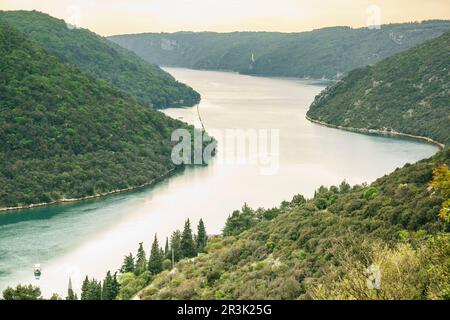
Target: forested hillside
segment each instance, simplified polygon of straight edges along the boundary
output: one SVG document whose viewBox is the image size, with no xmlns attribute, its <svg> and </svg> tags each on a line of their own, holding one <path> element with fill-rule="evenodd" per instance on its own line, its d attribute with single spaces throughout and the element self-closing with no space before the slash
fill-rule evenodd
<svg viewBox="0 0 450 320">
<path fill-rule="evenodd" d="M 333 125 L 354 128 L 363 128 L 402 132 L 413 135 L 428 137 L 443 144 L 450 144 L 450 31 L 416 47 L 388 58 L 374 65 L 352 71 L 345 77 L 319 94 L 311 106 L 307 114 L 310 118 Z"/>
<path fill-rule="evenodd" d="M 335 79 L 353 69 L 374 63 L 401 51 L 408 49 L 430 38 L 438 36 L 450 29 L 450 21 L 435 21 L 416 23 L 407 23 L 382 25 L 380 29 L 337 27 L 320 29 L 309 32 L 293 33 L 259 32 L 244 32 L 222 33 L 207 32 L 151 33 L 112 36 L 109 39 L 134 52 L 145 60 L 159 65 L 203 69 L 231 70 L 246 74 L 273 76 L 304 77 Z"/>
<path fill-rule="evenodd" d="M 7 23 L 27 35 L 28 40 L 32 40 L 65 63 L 73 65 L 79 69 L 97 78 L 103 79 L 126 94 L 130 94 L 144 104 L 160 108 L 182 106 L 190 106 L 199 102 L 200 95 L 191 88 L 178 82 L 171 76 L 159 68 L 144 61 L 131 52 L 86 29 L 78 29 L 68 26 L 64 21 L 52 17 L 46 14 L 34 11 L 0 11 L 0 20 Z"/>
<path fill-rule="evenodd" d="M 232 213 L 227 221 L 222 235 L 208 239 L 205 252 L 195 258 L 180 260 L 172 270 L 166 270 L 153 277 L 151 273 L 146 273 L 129 283 L 130 274 L 119 275 L 119 281 L 127 279 L 121 293 L 126 293 L 132 285 L 136 290 L 147 282 L 151 283 L 139 294 L 142 299 L 450 299 L 449 246 L 449 178 L 450 150 L 447 148 L 429 159 L 406 165 L 368 185 L 356 185 L 352 187 L 343 181 L 340 186 L 320 187 L 313 198 L 308 200 L 298 194 L 289 202 L 283 202 L 279 208 L 254 210 L 245 205 L 242 209 Z M 373 276 L 374 288 L 367 287 L 368 276 Z M 170 251 L 173 247 L 178 250 L 177 242 L 172 241 Z M 373 274 L 367 271 L 372 266 Z"/>
<path fill-rule="evenodd" d="M 149 182 L 175 168 L 171 160 L 171 133 L 176 128 L 192 128 L 157 111 L 141 104 L 128 95 L 122 93 L 104 81 L 96 79 L 50 54 L 14 28 L 0 21 L 0 183 L 0 208 L 55 201 L 67 198 L 78 198 L 140 185 Z"/>
</svg>

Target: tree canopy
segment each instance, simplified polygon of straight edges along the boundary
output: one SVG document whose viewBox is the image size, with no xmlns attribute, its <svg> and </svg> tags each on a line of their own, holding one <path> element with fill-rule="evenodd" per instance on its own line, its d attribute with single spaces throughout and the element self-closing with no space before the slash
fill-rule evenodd
<svg viewBox="0 0 450 320">
<path fill-rule="evenodd" d="M 142 185 L 156 180 L 178 167 L 171 160 L 172 141 L 171 134 L 175 129 L 184 128 L 193 132 L 193 127 L 166 116 L 160 112 L 141 104 L 131 97 L 124 94 L 103 80 L 96 79 L 46 51 L 0 18 L 0 54 L 1 58 L 0 85 L 0 208 L 58 201 L 65 199 L 81 198 Z"/>
<path fill-rule="evenodd" d="M 356 68 L 371 64 L 410 48 L 426 40 L 438 36 L 450 29 L 450 21 L 429 20 L 431 21 L 382 25 L 380 29 L 340 27 L 332 27 L 296 33 L 262 32 L 238 32 L 226 33 L 204 32 L 150 33 L 110 36 L 109 39 L 130 50 L 149 62 L 161 65 L 199 69 L 230 70 L 246 74 L 270 76 L 301 77 L 336 79 Z"/>
<path fill-rule="evenodd" d="M 177 81 L 170 75 L 155 65 L 150 64 L 141 59 L 131 52 L 88 30 L 70 27 L 62 20 L 54 18 L 46 14 L 35 11 L 6 11 L 0 13 L 0 21 L 5 22 L 27 35 L 29 40 L 42 47 L 65 63 L 73 65 L 87 74 L 98 79 L 102 79 L 119 90 L 124 94 L 132 96 L 144 105 L 160 108 L 183 106 L 191 106 L 199 102 L 200 95 L 191 88 Z"/>
<path fill-rule="evenodd" d="M 411 49 L 388 58 L 372 66 L 354 70 L 341 80 L 322 91 L 316 98 L 307 114 L 310 118 L 333 125 L 349 128 L 363 128 L 390 131 L 395 131 L 430 138 L 443 144 L 450 144 L 450 95 L 449 91 L 450 75 L 448 71 L 450 36 L 450 31 L 436 38 L 427 41 Z"/>
</svg>

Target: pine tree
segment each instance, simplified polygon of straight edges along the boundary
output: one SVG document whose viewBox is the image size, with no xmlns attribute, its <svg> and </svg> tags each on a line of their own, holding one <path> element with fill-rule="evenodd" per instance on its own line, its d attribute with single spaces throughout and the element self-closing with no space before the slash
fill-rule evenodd
<svg viewBox="0 0 450 320">
<path fill-rule="evenodd" d="M 101 282 L 94 279 L 93 279 L 90 285 L 90 299 L 88 300 L 101 300 L 102 291 L 102 287 Z"/>
<path fill-rule="evenodd" d="M 200 219 L 197 229 L 197 248 L 198 252 L 205 252 L 205 248 L 207 241 L 207 235 L 204 223 L 202 219 Z"/>
<path fill-rule="evenodd" d="M 148 270 L 149 270 L 151 274 L 156 274 L 160 273 L 163 269 L 162 262 L 163 264 L 163 259 L 160 247 L 159 246 L 156 234 L 152 245 L 151 252 L 148 265 Z"/>
<path fill-rule="evenodd" d="M 186 257 L 188 258 L 196 256 L 197 253 L 195 244 L 193 239 L 192 232 L 189 219 L 187 219 L 185 223 L 185 224 L 181 239 L 181 257 Z"/>
<path fill-rule="evenodd" d="M 171 254 L 169 246 L 169 240 L 167 236 L 166 239 L 164 253 L 164 257 L 167 259 L 171 259 Z"/>
<path fill-rule="evenodd" d="M 117 279 L 117 272 L 115 272 L 113 278 L 113 282 L 112 291 L 114 299 L 118 296 L 120 288 L 120 285 Z"/>
<path fill-rule="evenodd" d="M 115 298 L 113 290 L 114 290 L 113 286 L 114 286 L 112 277 L 110 271 L 108 271 L 105 278 L 103 282 L 101 298 L 103 300 L 112 300 Z"/>
<path fill-rule="evenodd" d="M 177 229 L 172 235 L 170 241 L 170 255 L 169 259 L 172 260 L 173 257 L 174 262 L 175 262 L 179 261 L 182 257 L 181 256 L 181 232 Z"/>
<path fill-rule="evenodd" d="M 135 272 L 135 262 L 132 253 L 131 253 L 127 256 L 125 256 L 123 264 L 120 270 L 121 273 Z"/>
<path fill-rule="evenodd" d="M 90 283 L 88 278 L 86 275 L 85 279 L 82 284 L 81 293 L 81 300 L 88 300 L 88 298 Z"/>
<path fill-rule="evenodd" d="M 87 276 L 83 282 L 82 287 L 81 300 L 101 300 L 102 294 L 102 288 L 101 283 L 94 279 L 90 280 L 89 280 Z"/>
<path fill-rule="evenodd" d="M 143 248 L 143 244 L 142 241 L 139 245 L 139 246 L 136 258 L 136 263 L 135 272 L 136 274 L 140 274 L 146 270 L 147 262 L 145 252 Z"/>
</svg>

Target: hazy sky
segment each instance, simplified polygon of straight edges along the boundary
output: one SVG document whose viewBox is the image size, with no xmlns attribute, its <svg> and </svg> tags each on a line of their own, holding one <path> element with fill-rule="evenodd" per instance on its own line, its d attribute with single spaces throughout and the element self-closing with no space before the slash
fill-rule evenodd
<svg viewBox="0 0 450 320">
<path fill-rule="evenodd" d="M 303 31 L 327 26 L 346 25 L 357 27 L 373 24 L 431 19 L 450 19 L 450 0 L 302 0 L 40 0 L 0 0 L 0 10 L 36 9 L 65 20 L 103 35 L 146 32 L 170 32 L 182 30 L 197 31 L 205 30 L 222 32 L 251 30 L 256 31 Z"/>
</svg>

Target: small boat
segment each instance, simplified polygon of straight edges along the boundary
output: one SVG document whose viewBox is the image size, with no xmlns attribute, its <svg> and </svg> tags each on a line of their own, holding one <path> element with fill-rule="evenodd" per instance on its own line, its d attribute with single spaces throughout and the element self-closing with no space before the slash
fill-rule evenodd
<svg viewBox="0 0 450 320">
<path fill-rule="evenodd" d="M 34 275 L 36 280 L 39 280 L 41 276 L 41 265 L 39 264 L 35 264 L 34 267 Z"/>
</svg>

